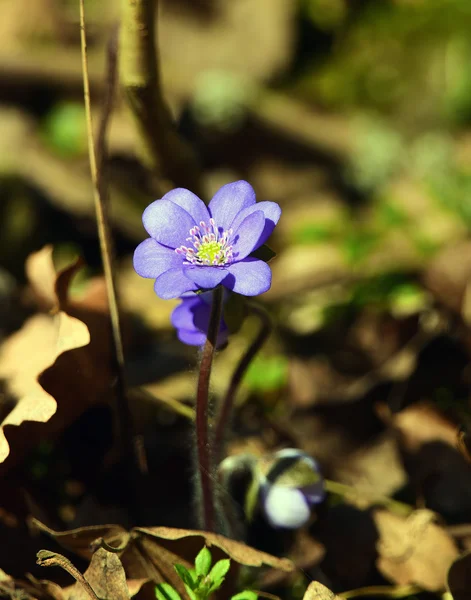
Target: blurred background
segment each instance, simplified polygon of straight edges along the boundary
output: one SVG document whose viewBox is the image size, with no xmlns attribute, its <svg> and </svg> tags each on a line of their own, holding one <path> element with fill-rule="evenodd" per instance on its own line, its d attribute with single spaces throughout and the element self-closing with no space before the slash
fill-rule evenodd
<svg viewBox="0 0 471 600">
<path fill-rule="evenodd" d="M 270 242 L 275 252 L 272 289 L 260 298 L 275 319 L 275 332 L 250 368 L 239 397 L 230 452 L 265 452 L 289 443 L 316 456 L 326 475 L 368 494 L 395 495 L 407 503 L 436 510 L 450 526 L 471 521 L 471 472 L 458 442 L 459 427 L 466 429 L 470 413 L 471 282 L 471 2 L 462 0 L 160 0 L 157 35 L 163 90 L 182 138 L 193 147 L 201 165 L 206 199 L 227 182 L 246 178 L 255 188 L 258 199 L 279 202 L 283 216 Z M 52 243 L 58 269 L 80 253 L 88 264 L 73 281 L 71 292 L 85 310 L 104 318 L 106 303 L 92 197 L 84 111 L 77 2 L 73 0 L 0 0 L 0 338 L 7 340 L 40 305 L 25 271 L 26 257 Z M 188 452 L 187 419 L 168 405 L 175 401 L 190 404 L 193 398 L 195 350 L 178 343 L 169 318 L 176 302 L 158 300 L 149 281 L 139 278 L 131 268 L 132 251 L 146 235 L 140 221 L 143 209 L 162 194 L 162 182 L 140 160 L 136 130 L 122 93 L 118 91 L 110 127 L 108 167 L 110 214 L 117 255 L 117 275 L 125 322 L 128 379 L 150 393 L 135 403 L 136 421 L 147 442 L 151 468 L 175 487 L 154 506 L 160 524 L 188 526 Z M 97 491 L 97 454 L 105 454 L 110 419 L 98 400 L 90 416 L 89 407 L 53 442 L 43 442 L 21 468 L 37 506 L 44 497 L 59 526 L 101 522 L 97 504 L 107 504 L 106 521 L 113 520 L 107 491 Z M 316 539 L 328 548 L 323 568 L 340 591 L 378 581 L 359 514 L 339 517 L 344 505 L 325 518 Z M 106 45 L 120 18 L 119 1 L 86 0 L 93 110 L 97 121 L 104 101 Z M 214 390 L 218 396 L 258 324 L 249 319 L 215 363 Z M 7 415 L 15 401 L 4 396 L 1 415 Z M 471 533 L 458 541 L 471 547 Z M 267 541 L 264 551 L 282 551 Z"/>
</svg>

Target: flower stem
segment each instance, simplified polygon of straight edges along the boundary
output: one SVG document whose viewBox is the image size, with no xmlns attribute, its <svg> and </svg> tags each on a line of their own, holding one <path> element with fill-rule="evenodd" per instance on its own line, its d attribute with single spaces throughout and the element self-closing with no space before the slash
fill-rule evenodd
<svg viewBox="0 0 471 600">
<path fill-rule="evenodd" d="M 211 312 L 206 341 L 203 350 L 198 379 L 196 403 L 196 433 L 198 466 L 199 470 L 202 500 L 203 527 L 205 531 L 215 531 L 215 498 L 213 488 L 213 481 L 211 447 L 208 424 L 209 418 L 209 388 L 212 365 L 217 341 L 222 312 L 223 289 L 220 285 L 213 292 Z"/>
<path fill-rule="evenodd" d="M 272 323 L 269 314 L 261 307 L 250 303 L 249 308 L 250 312 L 258 317 L 261 323 L 261 326 L 258 334 L 241 359 L 233 375 L 224 399 L 217 419 L 214 448 L 215 448 L 214 454 L 215 458 L 218 462 L 222 459 L 223 445 L 234 402 L 235 395 L 246 372 L 251 362 L 265 342 L 272 330 Z"/>
<path fill-rule="evenodd" d="M 394 513 L 400 516 L 408 516 L 414 511 L 414 507 L 383 495 L 371 495 L 370 501 L 375 504 L 384 506 Z M 367 495 L 357 490 L 352 486 L 331 480 L 325 479 L 324 483 L 326 491 L 343 497 L 348 496 L 365 497 Z"/>
</svg>

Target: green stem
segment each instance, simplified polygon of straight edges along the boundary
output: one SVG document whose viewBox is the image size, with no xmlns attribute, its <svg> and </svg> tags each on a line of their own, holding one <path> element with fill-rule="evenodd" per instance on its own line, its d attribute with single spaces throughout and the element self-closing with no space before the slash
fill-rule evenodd
<svg viewBox="0 0 471 600">
<path fill-rule="evenodd" d="M 203 349 L 199 372 L 196 401 L 196 436 L 198 464 L 202 498 L 202 505 L 203 527 L 205 531 L 215 531 L 216 519 L 215 499 L 213 485 L 213 468 L 211 452 L 211 442 L 209 436 L 209 388 L 212 365 L 216 347 L 222 312 L 223 289 L 220 285 L 213 292 L 211 312 L 206 342 Z"/>
<path fill-rule="evenodd" d="M 408 516 L 414 511 L 413 507 L 409 505 L 392 499 L 386 496 L 378 495 L 380 496 L 372 495 L 370 499 L 372 504 L 376 504 L 384 506 L 396 514 L 402 516 Z M 342 496 L 359 496 L 364 497 L 368 495 L 357 490 L 352 486 L 338 482 L 326 479 L 324 482 L 326 491 Z"/>
<path fill-rule="evenodd" d="M 396 599 L 408 597 L 414 594 L 420 594 L 424 589 L 414 584 L 408 585 L 386 586 L 373 586 L 360 588 L 345 592 L 339 594 L 339 598 L 346 600 L 353 598 L 366 596 L 383 597 Z"/>
<path fill-rule="evenodd" d="M 259 351 L 272 331 L 272 325 L 270 317 L 266 311 L 262 307 L 252 304 L 249 305 L 250 312 L 258 317 L 261 323 L 261 326 L 258 334 L 241 359 L 234 373 L 223 401 L 221 407 L 217 420 L 214 447 L 214 453 L 215 459 L 219 462 L 222 458 L 224 440 L 226 435 L 234 403 L 235 395 L 246 372 L 252 360 Z"/>
</svg>

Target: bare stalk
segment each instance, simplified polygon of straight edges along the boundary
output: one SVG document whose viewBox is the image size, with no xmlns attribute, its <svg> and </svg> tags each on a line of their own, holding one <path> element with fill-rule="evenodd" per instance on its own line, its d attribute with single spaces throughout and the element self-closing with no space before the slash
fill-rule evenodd
<svg viewBox="0 0 471 600">
<path fill-rule="evenodd" d="M 90 167 L 93 189 L 94 204 L 107 293 L 110 310 L 113 350 L 113 356 L 115 364 L 116 382 L 115 386 L 118 433 L 128 458 L 133 456 L 134 450 L 132 417 L 127 400 L 124 371 L 124 358 L 118 302 L 116 288 L 113 275 L 113 253 L 103 189 L 102 167 L 106 150 L 106 131 L 112 106 L 112 97 L 115 78 L 113 74 L 109 74 L 108 88 L 103 119 L 100 128 L 98 153 L 95 149 L 91 111 L 90 88 L 88 70 L 87 45 L 85 23 L 84 0 L 79 0 L 80 10 L 81 45 L 84 94 Z M 109 60 L 111 72 L 113 68 L 113 62 Z M 97 152 L 99 156 L 99 165 L 97 165 Z M 112 50 L 109 54 L 113 56 Z"/>
<path fill-rule="evenodd" d="M 220 285 L 213 292 L 211 312 L 206 342 L 203 348 L 198 380 L 196 402 L 196 435 L 198 463 L 202 500 L 203 530 L 215 532 L 216 522 L 216 502 L 213 485 L 213 465 L 211 447 L 211 442 L 209 434 L 209 388 L 212 365 L 216 347 L 222 312 L 223 289 Z"/>
<path fill-rule="evenodd" d="M 249 308 L 250 312 L 258 317 L 261 323 L 260 329 L 256 337 L 245 353 L 242 357 L 233 375 L 221 406 L 217 420 L 216 427 L 214 445 L 214 454 L 215 458 L 218 462 L 222 460 L 223 446 L 230 420 L 236 394 L 242 380 L 250 364 L 265 342 L 272 330 L 272 325 L 270 317 L 266 311 L 261 307 L 250 303 Z"/>
<path fill-rule="evenodd" d="M 178 135 L 173 124 L 170 112 L 164 100 L 157 57 L 158 47 L 156 40 L 155 16 L 158 0 L 122 0 L 122 17 L 120 37 L 120 77 L 129 105 L 134 116 L 140 140 L 143 147 L 143 158 L 148 167 L 174 184 L 185 186 L 201 196 L 201 184 L 200 173 L 195 156 L 190 148 Z"/>
</svg>

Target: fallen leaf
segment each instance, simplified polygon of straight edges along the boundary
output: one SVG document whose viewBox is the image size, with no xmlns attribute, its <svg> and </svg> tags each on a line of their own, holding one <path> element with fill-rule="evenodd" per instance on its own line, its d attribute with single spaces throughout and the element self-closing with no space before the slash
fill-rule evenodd
<svg viewBox="0 0 471 600">
<path fill-rule="evenodd" d="M 22 328 L 9 337 L 0 348 L 0 378 L 4 379 L 7 397 L 12 398 L 14 407 L 4 418 L 0 426 L 0 474 L 4 473 L 23 458 L 27 451 L 42 438 L 56 435 L 71 423 L 90 406 L 108 401 L 111 393 L 110 348 L 109 323 L 106 306 L 97 310 L 92 302 L 69 300 L 68 293 L 70 282 L 82 263 L 80 259 L 56 273 L 52 259 L 52 248 L 47 246 L 27 259 L 26 269 L 37 305 L 48 314 L 37 314 L 26 321 Z"/>
<path fill-rule="evenodd" d="M 340 597 L 336 595 L 325 586 L 318 582 L 312 582 L 307 589 L 305 594 L 302 600 L 340 600 Z"/>
<path fill-rule="evenodd" d="M 289 572 L 295 569 L 294 565 L 290 560 L 278 558 L 217 534 L 200 531 L 163 527 L 135 528 L 129 532 L 117 525 L 86 527 L 64 532 L 55 532 L 33 518 L 32 525 L 52 537 L 64 547 L 84 557 L 91 558 L 92 548 L 104 543 L 119 550 L 119 555 L 128 578 L 133 579 L 150 579 L 156 583 L 168 582 L 176 588 L 183 597 L 187 598 L 185 589 L 174 569 L 176 562 L 192 569 L 196 555 L 205 544 L 211 549 L 214 562 L 224 558 L 230 558 L 237 563 L 252 567 L 260 567 L 264 565 Z"/>
<path fill-rule="evenodd" d="M 17 598 L 23 600 L 67 600 L 61 587 L 56 584 L 49 581 L 38 580 L 28 574 L 28 581 L 17 580 L 7 575 L 4 571 L 0 569 L 0 598 Z"/>
<path fill-rule="evenodd" d="M 70 283 L 80 267 L 83 266 L 83 261 L 80 256 L 70 265 L 60 271 L 56 272 L 53 261 L 53 246 L 47 245 L 41 250 L 30 255 L 27 259 L 25 265 L 25 271 L 30 285 L 38 303 L 44 310 L 49 311 L 67 310 L 68 296 L 68 291 Z"/>
<path fill-rule="evenodd" d="M 471 596 L 471 553 L 466 553 L 453 562 L 448 572 L 447 579 L 447 587 L 453 597 L 453 600 L 468 600 Z"/>
<path fill-rule="evenodd" d="M 89 566 L 83 576 L 93 589 L 98 598 L 109 598 L 115 600 L 129 600 L 131 596 L 127 583 L 124 568 L 117 554 L 109 552 L 100 547 L 93 555 Z M 67 590 L 67 597 L 70 600 L 89 600 L 89 595 L 80 582 L 77 582 Z"/>
<path fill-rule="evenodd" d="M 456 448 L 458 437 L 458 426 L 448 419 L 435 405 L 430 402 L 423 401 L 423 402 L 416 403 L 395 414 L 389 416 L 383 409 L 379 412 L 400 436 L 401 445 L 406 451 L 413 452 L 419 450 L 422 445 L 431 442 L 440 441 Z"/>
<path fill-rule="evenodd" d="M 83 322 L 61 311 L 53 316 L 37 315 L 30 318 L 19 331 L 12 335 L 3 345 L 0 351 L 0 378 L 5 379 L 7 391 L 18 399 L 15 407 L 2 421 L 0 431 L 0 462 L 4 461 L 11 452 L 5 429 L 10 426 L 19 426 L 26 421 L 46 423 L 57 412 L 57 401 L 39 382 L 38 377 L 54 364 L 62 354 L 87 345 L 90 341 L 88 328 Z M 64 366 L 63 360 L 60 366 Z"/>
<path fill-rule="evenodd" d="M 447 572 L 450 566 L 458 556 L 458 549 L 452 538 L 444 529 L 435 523 L 435 515 L 430 510 L 416 510 L 408 517 L 404 518 L 383 509 L 375 510 L 373 516 L 379 534 L 377 567 L 384 576 L 398 584 L 415 584 L 428 591 L 439 591 L 445 588 Z"/>
<path fill-rule="evenodd" d="M 50 600 L 48 599 L 57 600 L 67 600 L 65 592 L 59 585 L 53 582 L 46 580 L 39 580 L 30 575 L 28 577 L 30 585 L 35 595 L 42 600 Z"/>
</svg>

